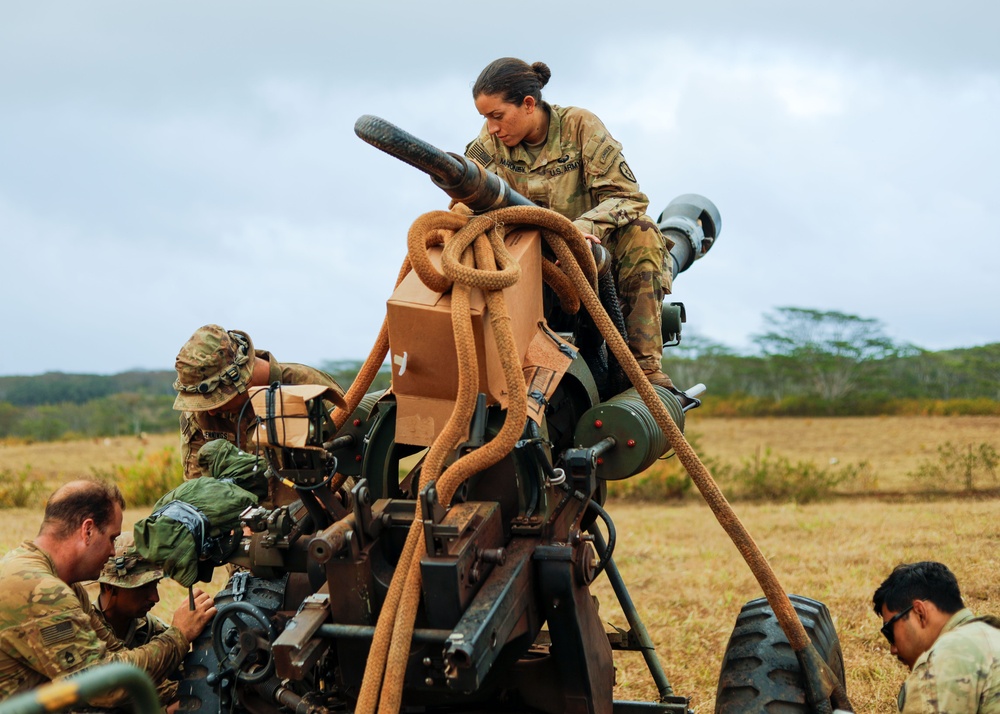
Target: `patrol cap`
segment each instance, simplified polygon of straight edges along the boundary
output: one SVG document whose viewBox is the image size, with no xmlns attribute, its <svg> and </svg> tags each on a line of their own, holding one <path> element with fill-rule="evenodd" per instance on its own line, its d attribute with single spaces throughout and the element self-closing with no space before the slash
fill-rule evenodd
<svg viewBox="0 0 1000 714">
<path fill-rule="evenodd" d="M 174 403 L 174 410 L 198 412 L 219 408 L 241 393 L 245 393 L 250 382 L 255 362 L 254 346 L 246 332 L 235 330 L 227 331 L 217 325 L 211 324 L 200 327 L 181 348 L 175 362 L 177 377 L 173 385 L 178 394 Z"/>
<path fill-rule="evenodd" d="M 164 576 L 163 570 L 157 565 L 146 560 L 140 556 L 135 547 L 133 533 L 127 532 L 120 535 L 115 542 L 115 553 L 105 565 L 99 577 L 99 583 L 130 589 L 136 588 L 161 580 Z"/>
</svg>

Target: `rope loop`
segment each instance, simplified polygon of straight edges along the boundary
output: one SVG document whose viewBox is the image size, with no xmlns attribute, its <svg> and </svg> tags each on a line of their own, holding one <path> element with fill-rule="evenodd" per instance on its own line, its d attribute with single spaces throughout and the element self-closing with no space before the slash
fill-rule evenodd
<svg viewBox="0 0 1000 714">
<path fill-rule="evenodd" d="M 519 264 L 508 251 L 503 241 L 503 229 L 494 219 L 492 212 L 472 219 L 446 243 L 442 257 L 442 268 L 445 276 L 453 281 L 490 291 L 503 289 L 512 286 L 520 279 L 521 269 Z M 469 267 L 461 264 L 461 255 L 481 236 L 486 236 L 499 270 L 489 265 L 481 265 L 481 261 L 476 261 L 477 267 Z"/>
<path fill-rule="evenodd" d="M 447 244 L 455 233 L 462 230 L 468 224 L 469 216 L 451 211 L 433 211 L 422 215 L 415 220 L 408 232 L 407 239 L 408 257 L 413 270 L 428 288 L 439 293 L 447 292 L 454 281 L 439 272 L 430 259 L 428 249 L 433 246 Z"/>
</svg>

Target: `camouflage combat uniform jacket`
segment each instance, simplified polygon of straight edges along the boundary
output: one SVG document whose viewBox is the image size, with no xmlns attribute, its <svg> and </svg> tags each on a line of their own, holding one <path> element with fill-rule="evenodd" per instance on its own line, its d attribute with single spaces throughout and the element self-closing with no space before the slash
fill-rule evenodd
<svg viewBox="0 0 1000 714">
<path fill-rule="evenodd" d="M 900 691 L 898 702 L 899 711 L 906 714 L 1000 714 L 1000 629 L 980 618 L 976 618 L 970 610 L 963 609 L 952 616 L 932 646 L 916 660 L 913 669 Z"/>
<path fill-rule="evenodd" d="M 573 221 L 582 232 L 592 234 L 603 241 L 609 232 L 628 224 L 645 214 L 649 202 L 622 156 L 622 147 L 610 134 L 597 116 L 585 109 L 545 104 L 549 111 L 549 124 L 546 142 L 533 158 L 523 143 L 509 148 L 489 133 L 485 125 L 477 138 L 466 147 L 466 155 L 510 184 L 512 188 L 538 205 L 554 211 Z"/>
<path fill-rule="evenodd" d="M 207 412 L 183 412 L 180 417 L 181 453 L 185 479 L 192 479 L 204 475 L 196 457 L 202 446 L 209 441 L 221 438 L 237 444 L 236 434 L 241 432 L 238 445 L 245 450 L 252 441 L 253 419 L 245 413 L 240 423 L 240 413 L 211 415 Z M 267 360 L 270 366 L 269 385 L 276 381 L 282 384 L 315 384 L 333 387 L 339 394 L 344 392 L 331 376 L 317 369 L 296 363 L 280 363 L 267 351 L 255 350 L 256 357 Z"/>
<path fill-rule="evenodd" d="M 87 592 L 81 584 L 67 585 L 56 575 L 53 560 L 30 541 L 26 541 L 0 559 L 0 700 L 84 668 L 114 661 L 126 662 L 144 669 L 157 684 L 177 668 L 188 649 L 189 643 L 179 629 L 172 627 L 154 637 L 148 645 L 129 650 L 94 613 Z M 118 705 L 126 701 L 125 691 L 117 690 L 93 700 L 91 704 L 105 707 Z"/>
<path fill-rule="evenodd" d="M 614 276 L 628 331 L 630 348 L 643 370 L 660 369 L 662 353 L 660 310 L 664 295 L 671 292 L 672 280 L 669 249 L 674 246 L 646 213 L 648 201 L 622 154 L 622 146 L 610 134 L 598 117 L 586 109 L 542 104 L 550 112 L 546 142 L 535 149 L 522 143 L 510 148 L 490 134 L 485 124 L 478 137 L 466 147 L 466 156 L 502 178 L 515 190 L 538 205 L 550 209 L 571 220 L 582 233 L 595 235 L 612 255 Z"/>
</svg>

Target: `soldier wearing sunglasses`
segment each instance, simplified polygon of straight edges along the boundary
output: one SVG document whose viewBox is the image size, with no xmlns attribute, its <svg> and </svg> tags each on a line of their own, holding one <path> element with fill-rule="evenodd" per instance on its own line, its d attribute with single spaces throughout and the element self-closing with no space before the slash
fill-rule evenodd
<svg viewBox="0 0 1000 714">
<path fill-rule="evenodd" d="M 874 611 L 884 620 L 881 631 L 889 643 L 891 653 L 910 668 L 911 673 L 901 688 L 897 703 L 902 714 L 1000 714 L 1000 619 L 992 616 L 976 617 L 963 603 L 956 577 L 945 565 L 934 561 L 898 565 L 875 592 L 873 598 Z"/>
</svg>

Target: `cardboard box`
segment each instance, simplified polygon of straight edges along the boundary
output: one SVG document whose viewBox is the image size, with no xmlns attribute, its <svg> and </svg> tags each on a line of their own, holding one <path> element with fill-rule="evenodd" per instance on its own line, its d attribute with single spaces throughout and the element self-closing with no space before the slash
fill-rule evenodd
<svg viewBox="0 0 1000 714">
<path fill-rule="evenodd" d="M 411 272 L 396 289 L 386 304 L 392 368 L 392 390 L 397 399 L 396 442 L 428 446 L 444 426 L 453 409 L 458 387 L 458 365 L 451 320 L 451 293 L 436 293 L 425 286 L 416 274 Z M 522 363 L 529 344 L 542 318 L 541 234 L 533 228 L 510 232 L 505 240 L 508 250 L 521 266 L 522 275 L 519 281 L 503 291 L 518 352 L 518 367 Z M 479 391 L 486 394 L 488 403 L 506 405 L 505 379 L 483 293 L 480 289 L 472 289 L 470 303 L 479 372 Z M 442 248 L 438 247 L 430 250 L 431 260 L 439 267 Z"/>
<path fill-rule="evenodd" d="M 314 438 L 309 417 L 309 403 L 318 397 L 343 409 L 347 407 L 344 399 L 329 386 L 308 385 L 280 385 L 274 392 L 273 409 L 268 409 L 268 393 L 272 391 L 269 386 L 253 387 L 248 391 L 254 411 L 260 421 L 256 429 L 256 442 L 262 446 L 282 446 L 291 448 L 320 449 L 308 443 Z"/>
</svg>

